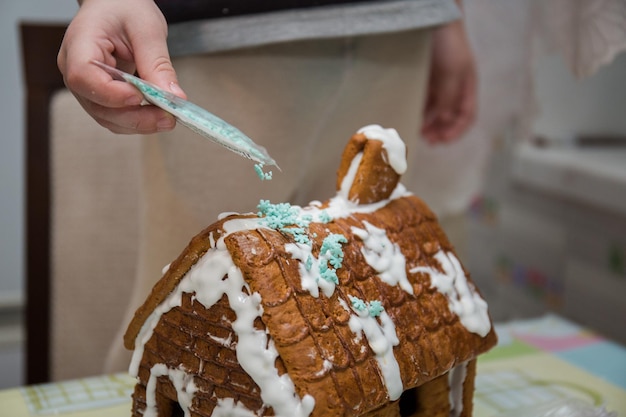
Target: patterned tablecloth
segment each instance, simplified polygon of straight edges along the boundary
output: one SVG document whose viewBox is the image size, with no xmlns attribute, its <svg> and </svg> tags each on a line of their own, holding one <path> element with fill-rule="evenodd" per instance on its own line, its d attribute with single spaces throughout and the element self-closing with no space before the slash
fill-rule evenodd
<svg viewBox="0 0 626 417">
<path fill-rule="evenodd" d="M 549 315 L 541 318 L 498 325 L 499 345 L 479 360 L 476 386 L 474 415 L 481 417 L 503 416 L 526 409 L 532 409 L 539 405 L 574 399 L 579 400 L 593 407 L 602 407 L 626 417 L 626 348 L 606 340 L 590 331 L 556 316 Z M 56 383 L 29 386 L 0 391 L 0 416 L 20 417 L 53 415 L 67 417 L 127 417 L 130 413 L 130 397 L 135 381 L 127 375 L 117 374 Z"/>
</svg>

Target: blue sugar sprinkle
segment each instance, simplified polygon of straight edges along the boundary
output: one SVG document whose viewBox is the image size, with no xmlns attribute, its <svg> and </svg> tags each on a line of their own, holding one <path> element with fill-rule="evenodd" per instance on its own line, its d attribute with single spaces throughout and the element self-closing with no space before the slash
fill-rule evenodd
<svg viewBox="0 0 626 417">
<path fill-rule="evenodd" d="M 320 277 L 329 282 L 331 282 L 337 285 L 339 284 L 338 276 L 337 275 L 335 269 L 331 268 L 324 264 L 321 264 L 319 270 L 320 268 Z"/>
<path fill-rule="evenodd" d="M 261 200 L 258 205 L 258 216 L 263 218 L 262 223 L 268 227 L 277 230 L 286 235 L 292 236 L 296 242 L 302 244 L 313 245 L 307 233 L 309 225 L 313 220 L 313 216 L 301 213 L 298 207 L 291 206 L 289 203 L 272 204 L 269 200 Z M 327 281 L 338 285 L 339 281 L 336 270 L 341 268 L 344 256 L 343 250 L 341 244 L 347 243 L 347 238 L 340 234 L 330 234 L 323 240 L 320 251 L 320 257 L 324 259 L 319 266 L 319 277 Z M 312 269 L 314 260 L 310 255 L 305 262 L 305 267 L 308 272 Z"/>
<path fill-rule="evenodd" d="M 358 312 L 362 312 L 367 311 L 371 317 L 378 317 L 384 311 L 384 307 L 383 307 L 381 302 L 376 300 L 371 301 L 367 303 L 357 297 L 349 296 L 351 303 L 353 309 Z"/>
<path fill-rule="evenodd" d="M 306 233 L 306 231 L 311 221 L 305 216 L 300 216 L 300 212 L 298 208 L 286 203 L 273 204 L 266 200 L 261 200 L 258 206 L 258 216 L 263 217 L 263 224 L 282 233 L 292 235 L 297 243 L 310 244 L 310 240 Z"/>
<path fill-rule="evenodd" d="M 326 210 L 323 210 L 319 215 L 319 221 L 323 223 L 329 223 L 333 221 L 332 215 L 331 217 Z"/>
<path fill-rule="evenodd" d="M 349 296 L 351 303 L 352 307 L 357 311 L 363 311 L 367 310 L 367 306 L 365 302 L 357 297 L 351 296 Z"/>
<path fill-rule="evenodd" d="M 378 317 L 384 311 L 384 307 L 383 307 L 381 302 L 377 300 L 374 300 L 369 302 L 368 309 L 369 315 L 372 317 Z"/>
<path fill-rule="evenodd" d="M 297 243 L 305 244 L 307 245 L 311 245 L 311 242 L 308 236 L 303 232 L 300 234 L 294 234 L 294 238 Z"/>
<path fill-rule="evenodd" d="M 341 245 L 343 243 L 347 243 L 347 239 L 344 235 L 338 234 L 329 234 L 324 240 L 321 247 L 320 251 L 320 255 L 328 254 L 330 257 L 329 262 L 333 267 L 337 269 L 341 268 L 344 256 L 344 254 Z"/>
<path fill-rule="evenodd" d="M 254 167 L 256 173 L 258 177 L 262 180 L 271 180 L 272 178 L 272 171 L 267 172 L 266 174 L 263 170 L 263 165 L 261 164 L 255 164 Z"/>
</svg>

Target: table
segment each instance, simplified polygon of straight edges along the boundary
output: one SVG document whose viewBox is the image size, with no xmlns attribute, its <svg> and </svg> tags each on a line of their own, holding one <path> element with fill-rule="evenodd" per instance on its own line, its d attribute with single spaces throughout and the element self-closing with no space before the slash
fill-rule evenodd
<svg viewBox="0 0 626 417">
<path fill-rule="evenodd" d="M 498 346 L 479 358 L 476 382 L 475 403 L 475 416 L 487 416 L 506 415 L 509 411 L 528 408 L 541 403 L 548 403 L 570 398 L 579 399 L 596 406 L 605 405 L 607 410 L 617 412 L 619 416 L 626 416 L 626 348 L 603 338 L 586 329 L 555 315 L 548 315 L 537 319 L 518 321 L 496 326 L 499 339 Z"/>
<path fill-rule="evenodd" d="M 474 415 L 481 417 L 505 416 L 513 410 L 517 411 L 540 404 L 566 399 L 578 399 L 593 406 L 605 406 L 607 410 L 626 416 L 626 347 L 611 342 L 588 330 L 553 314 L 534 319 L 512 322 L 496 326 L 499 338 L 498 346 L 479 358 L 474 403 Z M 126 374 L 115 374 L 55 383 L 21 387 L 0 391 L 0 416 L 24 417 L 53 415 L 65 417 L 125 417 L 130 415 L 130 397 L 135 381 Z"/>
</svg>

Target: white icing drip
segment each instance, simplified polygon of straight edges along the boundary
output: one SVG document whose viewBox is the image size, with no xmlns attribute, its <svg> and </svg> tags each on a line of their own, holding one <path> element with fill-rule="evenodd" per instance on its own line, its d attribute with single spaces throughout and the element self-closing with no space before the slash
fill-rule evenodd
<svg viewBox="0 0 626 417">
<path fill-rule="evenodd" d="M 380 125 L 369 125 L 359 129 L 358 133 L 363 133 L 367 138 L 381 141 L 389 159 L 387 163 L 393 168 L 395 172 L 401 175 L 407 170 L 406 152 L 406 148 L 405 144 L 400 137 L 395 129 L 391 128 L 387 129 L 382 128 Z"/>
<path fill-rule="evenodd" d="M 450 417 L 458 417 L 461 415 L 463 408 L 463 386 L 467 373 L 467 362 L 464 362 L 451 369 L 448 374 L 448 381 L 450 390 L 449 393 Z"/>
<path fill-rule="evenodd" d="M 324 255 L 317 259 L 312 253 L 312 247 L 306 244 L 294 243 L 290 243 L 285 245 L 286 252 L 291 254 L 293 258 L 299 261 L 299 270 L 302 289 L 306 290 L 315 298 L 319 298 L 319 289 L 321 289 L 324 295 L 329 298 L 333 295 L 336 285 L 334 282 L 321 278 L 319 273 L 321 264 L 329 262 L 330 255 Z M 308 270 L 307 268 L 308 261 Z"/>
<path fill-rule="evenodd" d="M 408 279 L 406 273 L 406 260 L 398 245 L 391 242 L 387 235 L 385 230 L 376 227 L 367 222 L 364 223 L 366 230 L 354 227 L 351 228 L 352 232 L 363 241 L 364 245 L 361 251 L 364 256 L 367 263 L 379 273 L 380 279 L 392 286 L 399 285 L 402 289 L 410 294 L 414 293 L 413 288 Z"/>
<path fill-rule="evenodd" d="M 210 417 L 258 417 L 256 413 L 253 412 L 248 409 L 240 402 L 236 402 L 231 398 L 226 398 L 222 399 L 218 399 L 217 404 L 212 413 Z"/>
<path fill-rule="evenodd" d="M 323 363 L 323 366 L 321 370 L 314 374 L 315 377 L 319 377 L 324 375 L 329 371 L 333 369 L 333 365 L 331 361 L 325 359 Z"/>
<path fill-rule="evenodd" d="M 217 218 L 219 219 L 217 220 L 221 220 L 231 215 L 237 215 L 240 213 L 234 212 L 223 212 L 219 214 Z"/>
<path fill-rule="evenodd" d="M 154 309 L 150 316 L 146 319 L 135 340 L 135 346 L 129 368 L 129 372 L 131 376 L 136 377 L 138 373 L 139 366 L 144 352 L 144 347 L 151 337 L 154 329 L 158 323 L 161 316 L 165 313 L 173 308 L 181 305 L 182 301 L 181 292 L 177 291 L 171 294 L 158 306 Z"/>
<path fill-rule="evenodd" d="M 352 186 L 361 161 L 363 156 L 363 152 L 358 152 L 352 160 L 349 168 L 341 183 L 340 189 L 337 194 L 347 200 L 348 199 L 349 192 Z M 358 204 L 358 200 L 354 202 Z"/>
<path fill-rule="evenodd" d="M 166 274 L 170 267 L 171 263 L 169 264 L 168 264 L 163 267 L 161 272 L 163 275 Z"/>
<path fill-rule="evenodd" d="M 393 346 L 399 345 L 399 340 L 397 336 L 394 323 L 387 313 L 383 311 L 379 317 L 380 323 L 366 311 L 360 312 L 352 310 L 353 313 L 350 318 L 348 324 L 353 333 L 357 335 L 364 334 L 370 347 L 374 353 L 383 377 L 384 382 L 391 401 L 395 400 L 399 398 L 403 391 L 403 386 L 400 373 L 399 365 L 394 355 Z"/>
<path fill-rule="evenodd" d="M 292 255 L 293 259 L 299 260 L 299 269 L 302 289 L 306 290 L 315 298 L 319 298 L 319 289 L 321 289 L 325 296 L 330 298 L 334 292 L 336 285 L 335 283 L 321 278 L 319 272 L 321 262 L 327 262 L 327 259 L 320 260 L 312 255 L 312 247 L 306 244 L 294 243 L 285 244 L 285 250 Z M 307 271 L 306 262 L 310 259 L 310 267 Z"/>
<path fill-rule="evenodd" d="M 254 320 L 262 315 L 261 298 L 258 292 L 248 296 L 239 290 L 239 294 L 228 294 L 230 305 L 237 315 L 237 319 L 233 323 L 233 330 L 237 333 L 238 339 L 236 350 L 239 363 L 261 389 L 261 397 L 264 403 L 272 407 L 277 416 L 286 417 L 304 417 L 310 414 L 314 406 L 314 398 L 308 395 L 301 400 L 296 395 L 294 386 L 287 372 L 280 377 L 274 363 L 278 355 L 273 343 L 268 343 L 266 332 L 254 328 Z M 227 281 L 236 281 L 236 286 L 232 288 L 240 288 L 246 284 L 241 273 L 234 265 L 229 271 L 229 277 Z"/>
<path fill-rule="evenodd" d="M 473 286 L 469 283 L 460 263 L 454 254 L 440 250 L 434 256 L 441 266 L 443 273 L 436 269 L 431 267 L 422 266 L 413 268 L 409 271 L 412 273 L 424 272 L 430 275 L 432 285 L 447 298 L 450 310 L 458 316 L 460 321 L 467 330 L 484 337 L 488 334 L 491 328 L 491 323 L 489 319 L 487 304 L 480 296 Z"/>
<path fill-rule="evenodd" d="M 384 207 L 393 200 L 412 195 L 400 182 L 398 184 L 388 199 L 369 204 L 359 204 L 348 200 L 340 191 L 332 198 L 328 202 L 328 206 L 323 209 L 318 205 L 310 205 L 304 208 L 300 208 L 300 215 L 309 215 L 313 217 L 314 221 L 318 221 L 324 212 L 333 219 L 344 218 L 348 217 L 355 213 L 372 213 Z"/>
<path fill-rule="evenodd" d="M 258 217 L 252 217 L 248 218 L 236 218 L 228 221 L 223 224 L 223 228 L 226 233 L 218 239 L 218 243 L 224 241 L 224 238 L 230 234 L 240 231 L 246 230 L 265 229 L 269 229 L 268 227 L 262 224 L 262 219 Z"/>
<path fill-rule="evenodd" d="M 225 246 L 224 239 L 229 233 L 261 227 L 258 219 L 234 219 L 224 224 L 225 233 L 217 242 L 215 248 L 210 249 L 188 272 L 173 292 L 153 311 L 144 324 L 137 338 L 130 371 L 136 377 L 143 353 L 145 344 L 150 338 L 161 316 L 172 308 L 181 304 L 183 293 L 195 293 L 195 299 L 207 308 L 211 307 L 226 293 L 231 309 L 236 313 L 237 319 L 232 323 L 233 331 L 237 333 L 238 341 L 236 348 L 237 358 L 240 364 L 261 389 L 261 397 L 264 403 L 273 408 L 278 417 L 306 417 L 310 415 L 315 403 L 314 398 L 307 394 L 301 401 L 295 392 L 295 388 L 287 373 L 279 376 L 274 363 L 278 355 L 272 340 L 268 341 L 267 332 L 254 328 L 254 320 L 262 315 L 259 293 L 251 294 L 240 271 L 234 264 L 230 254 Z"/>
<path fill-rule="evenodd" d="M 216 342 L 222 345 L 222 346 L 230 348 L 232 344 L 232 335 L 228 334 L 230 335 L 226 338 L 220 338 L 209 334 L 209 337 Z"/>
<path fill-rule="evenodd" d="M 157 378 L 161 376 L 168 376 L 177 392 L 177 399 L 180 406 L 184 413 L 185 417 L 190 417 L 191 413 L 190 409 L 192 404 L 194 394 L 198 389 L 194 382 L 193 376 L 186 373 L 184 369 L 177 369 L 169 368 L 164 364 L 155 364 L 150 371 L 150 375 L 146 389 L 146 408 L 143 414 L 146 417 L 157 417 L 158 413 L 156 401 L 156 388 Z"/>
</svg>

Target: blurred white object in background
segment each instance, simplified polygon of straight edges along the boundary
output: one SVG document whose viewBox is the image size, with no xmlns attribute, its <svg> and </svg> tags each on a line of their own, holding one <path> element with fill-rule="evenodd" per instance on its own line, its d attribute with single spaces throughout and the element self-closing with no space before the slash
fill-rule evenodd
<svg viewBox="0 0 626 417">
<path fill-rule="evenodd" d="M 579 78 L 590 76 L 602 66 L 610 63 L 618 54 L 626 49 L 626 2 L 622 0 L 534 0 L 537 32 L 543 41 L 543 45 L 550 51 L 561 53 L 572 72 Z"/>
</svg>

